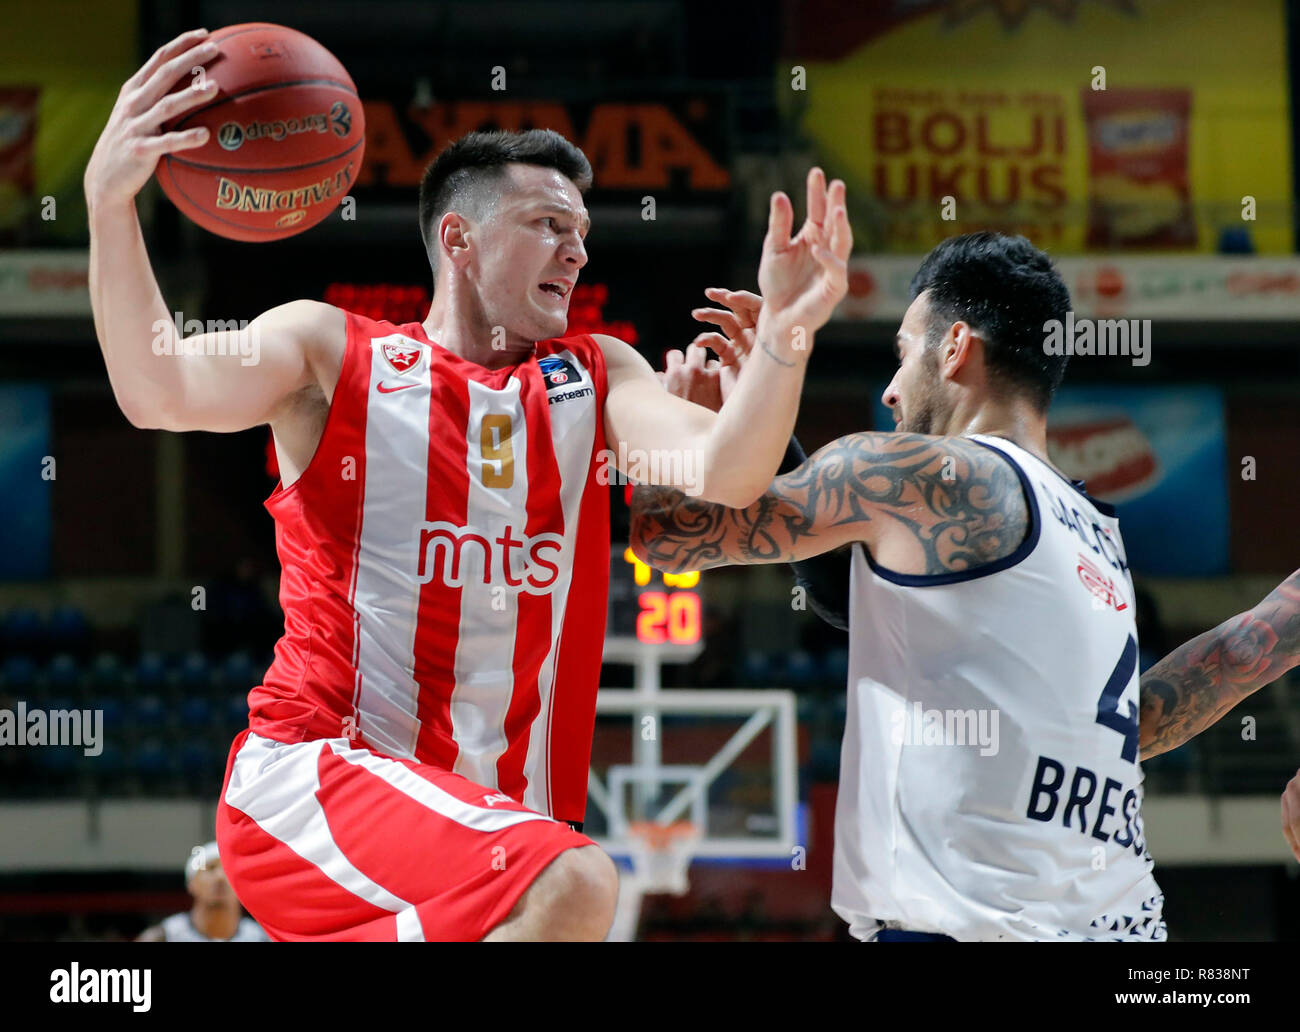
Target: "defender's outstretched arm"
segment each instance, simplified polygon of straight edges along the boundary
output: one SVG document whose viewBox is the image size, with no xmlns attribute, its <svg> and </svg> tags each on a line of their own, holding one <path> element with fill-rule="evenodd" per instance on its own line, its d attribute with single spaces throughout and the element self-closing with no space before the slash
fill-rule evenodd
<svg viewBox="0 0 1300 1032">
<path fill-rule="evenodd" d="M 796 470 L 776 478 L 762 497 L 746 508 L 730 508 L 693 499 L 669 488 L 638 487 L 632 497 L 631 544 L 635 554 L 650 565 L 668 572 L 685 572 L 732 564 L 747 565 L 802 560 L 860 540 L 873 547 L 890 528 L 890 563 L 933 574 L 971 568 L 1012 551 L 1026 535 L 1027 515 L 1022 489 L 1012 468 L 994 452 L 970 440 L 903 433 L 863 432 L 844 436 L 822 448 Z"/>
<path fill-rule="evenodd" d="M 1296 571 L 1252 609 L 1235 616 L 1177 648 L 1142 675 L 1140 686 L 1140 759 L 1146 759 L 1178 747 L 1211 725 L 1248 696 L 1300 663 L 1300 570 Z"/>
</svg>

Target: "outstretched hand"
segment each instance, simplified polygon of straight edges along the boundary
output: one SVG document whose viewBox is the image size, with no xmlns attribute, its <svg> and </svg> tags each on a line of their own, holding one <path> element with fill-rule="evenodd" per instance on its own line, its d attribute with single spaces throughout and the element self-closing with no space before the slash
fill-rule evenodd
<svg viewBox="0 0 1300 1032">
<path fill-rule="evenodd" d="M 743 365 L 758 341 L 760 322 L 783 338 L 766 341 L 768 348 L 810 350 L 813 334 L 823 326 L 847 291 L 847 263 L 852 247 L 843 180 L 834 180 L 828 188 L 823 170 L 813 167 L 807 179 L 807 217 L 798 234 L 792 238 L 793 210 L 789 198 L 782 192 L 773 193 L 759 274 L 761 294 L 708 287 L 705 295 L 723 308 L 696 308 L 691 314 L 698 320 L 716 325 L 719 330 L 702 333 L 683 352 L 669 351 L 659 379 L 672 394 L 718 411 L 736 385 Z M 715 359 L 706 358 L 709 347 L 719 356 Z"/>
<path fill-rule="evenodd" d="M 782 331 L 802 331 L 801 338 L 806 341 L 824 324 L 847 292 L 847 264 L 853 244 L 847 213 L 844 181 L 835 179 L 828 188 L 823 170 L 813 167 L 807 178 L 807 220 L 792 239 L 793 211 L 790 199 L 783 191 L 772 194 L 767 235 L 764 240 L 758 279 L 767 317 L 776 319 Z"/>
</svg>

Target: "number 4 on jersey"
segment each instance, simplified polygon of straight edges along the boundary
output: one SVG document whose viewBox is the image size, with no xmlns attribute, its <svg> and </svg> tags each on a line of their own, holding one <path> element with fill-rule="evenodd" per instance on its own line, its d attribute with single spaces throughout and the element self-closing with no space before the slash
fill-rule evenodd
<svg viewBox="0 0 1300 1032">
<path fill-rule="evenodd" d="M 1098 703 L 1096 722 L 1120 733 L 1125 737 L 1121 755 L 1123 760 L 1136 763 L 1139 743 L 1139 727 L 1138 710 L 1132 701 L 1128 702 L 1126 715 L 1119 711 L 1120 700 L 1137 666 L 1138 646 L 1133 636 L 1129 635 L 1123 651 L 1104 688 Z"/>
</svg>

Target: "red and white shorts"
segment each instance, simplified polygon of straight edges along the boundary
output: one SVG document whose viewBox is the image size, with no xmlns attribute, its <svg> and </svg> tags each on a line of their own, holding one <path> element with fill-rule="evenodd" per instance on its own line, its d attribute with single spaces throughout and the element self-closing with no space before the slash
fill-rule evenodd
<svg viewBox="0 0 1300 1032">
<path fill-rule="evenodd" d="M 530 884 L 564 850 L 593 844 L 586 836 L 499 793 L 446 770 L 378 754 L 342 738 L 282 743 L 245 730 L 233 742 L 217 814 L 217 839 L 223 866 L 239 900 L 273 940 L 397 941 L 479 940 L 507 917 Z"/>
</svg>

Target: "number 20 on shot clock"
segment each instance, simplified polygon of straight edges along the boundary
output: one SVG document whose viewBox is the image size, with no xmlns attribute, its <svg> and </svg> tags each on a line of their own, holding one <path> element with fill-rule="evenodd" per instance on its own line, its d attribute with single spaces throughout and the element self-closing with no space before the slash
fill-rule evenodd
<svg viewBox="0 0 1300 1032">
<path fill-rule="evenodd" d="M 661 573 L 637 559 L 631 549 L 612 549 L 609 606 L 608 635 L 612 637 L 633 637 L 643 644 L 666 645 L 693 645 L 701 641 L 701 600 L 698 590 L 701 575 L 697 572 L 681 574 Z"/>
</svg>

